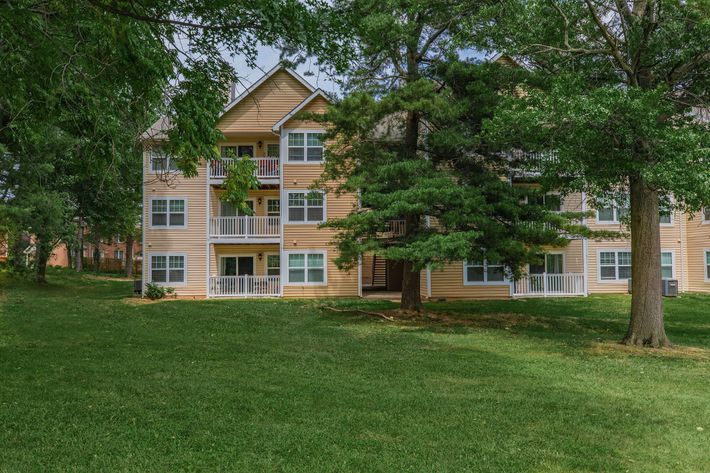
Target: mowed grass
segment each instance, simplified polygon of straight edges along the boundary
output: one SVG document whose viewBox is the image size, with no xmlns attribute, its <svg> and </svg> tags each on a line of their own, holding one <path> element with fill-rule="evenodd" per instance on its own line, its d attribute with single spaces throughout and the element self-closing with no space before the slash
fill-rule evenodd
<svg viewBox="0 0 710 473">
<path fill-rule="evenodd" d="M 604 471 L 659 472 L 710 471 L 710 296 L 690 295 L 666 302 L 668 334 L 675 343 L 689 347 L 671 351 L 623 350 L 612 343 L 623 336 L 629 304 L 628 296 L 516 301 L 431 303 L 427 309 L 446 316 L 445 321 L 393 323 L 357 312 L 333 312 L 323 306 L 371 311 L 394 307 L 387 302 L 342 301 L 173 301 L 145 304 L 130 300 L 131 282 L 53 271 L 45 288 L 23 281 L 0 279 L 0 471 L 406 471 L 597 472 Z"/>
</svg>

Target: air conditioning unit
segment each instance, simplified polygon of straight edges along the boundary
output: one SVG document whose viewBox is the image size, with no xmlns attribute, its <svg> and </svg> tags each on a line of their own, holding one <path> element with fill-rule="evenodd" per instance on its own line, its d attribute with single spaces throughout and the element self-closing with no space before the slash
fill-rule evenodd
<svg viewBox="0 0 710 473">
<path fill-rule="evenodd" d="M 661 291 L 663 296 L 668 297 L 678 297 L 678 288 L 679 284 L 677 279 L 662 279 L 661 284 Z M 631 294 L 632 292 L 632 279 L 628 278 L 628 293 Z"/>
<path fill-rule="evenodd" d="M 662 279 L 662 295 L 668 297 L 678 297 L 678 280 L 674 279 Z"/>
</svg>

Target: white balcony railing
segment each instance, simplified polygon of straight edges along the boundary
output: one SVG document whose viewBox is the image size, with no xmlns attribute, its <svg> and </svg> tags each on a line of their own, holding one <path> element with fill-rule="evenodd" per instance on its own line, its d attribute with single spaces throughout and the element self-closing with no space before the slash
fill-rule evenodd
<svg viewBox="0 0 710 473">
<path fill-rule="evenodd" d="M 280 217 L 262 216 L 231 216 L 229 217 L 212 217 L 210 220 L 210 237 L 215 238 L 278 238 L 280 234 Z"/>
<path fill-rule="evenodd" d="M 228 296 L 237 297 L 278 297 L 280 294 L 280 276 L 254 276 L 246 275 L 244 276 L 221 276 L 209 278 L 209 296 L 222 297 Z"/>
<path fill-rule="evenodd" d="M 255 176 L 259 179 L 279 179 L 279 157 L 254 157 L 256 158 L 249 158 L 256 163 Z M 234 158 L 223 158 L 220 160 L 209 162 L 209 177 L 213 179 L 222 179 L 226 178 L 228 166 L 234 162 Z"/>
<path fill-rule="evenodd" d="M 528 275 L 514 282 L 514 296 L 574 296 L 585 295 L 585 283 L 584 274 L 579 273 L 551 274 L 544 273 L 542 274 L 534 274 Z"/>
</svg>

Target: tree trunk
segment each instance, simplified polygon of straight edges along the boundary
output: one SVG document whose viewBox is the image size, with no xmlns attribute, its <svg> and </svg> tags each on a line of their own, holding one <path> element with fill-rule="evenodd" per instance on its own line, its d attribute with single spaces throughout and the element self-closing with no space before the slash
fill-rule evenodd
<svg viewBox="0 0 710 473">
<path fill-rule="evenodd" d="M 75 271 L 79 272 L 83 272 L 83 265 L 84 243 L 84 235 L 82 222 L 80 219 L 77 237 L 78 243 L 78 247 L 75 254 Z"/>
<path fill-rule="evenodd" d="M 98 239 L 94 244 L 93 256 L 94 270 L 97 274 L 100 270 L 101 256 L 100 249 L 99 244 L 100 246 L 100 242 Z"/>
<path fill-rule="evenodd" d="M 129 233 L 126 237 L 125 244 L 125 251 L 124 255 L 125 259 L 125 269 L 127 277 L 132 278 L 133 276 L 133 249 L 134 241 L 133 234 Z"/>
<path fill-rule="evenodd" d="M 632 272 L 632 298 L 631 317 L 627 333 L 622 342 L 623 344 L 653 347 L 663 347 L 670 346 L 664 327 L 661 287 L 661 256 L 659 206 L 659 193 L 648 186 L 643 177 L 632 178 L 630 184 Z"/>
<path fill-rule="evenodd" d="M 411 262 L 405 261 L 403 263 L 403 271 L 402 292 L 400 309 L 421 312 L 422 306 L 420 292 L 420 271 L 412 271 L 413 266 Z"/>
<path fill-rule="evenodd" d="M 48 260 L 50 256 L 52 248 L 48 245 L 38 240 L 35 244 L 36 270 L 35 279 L 37 283 L 46 283 L 46 271 Z"/>
</svg>

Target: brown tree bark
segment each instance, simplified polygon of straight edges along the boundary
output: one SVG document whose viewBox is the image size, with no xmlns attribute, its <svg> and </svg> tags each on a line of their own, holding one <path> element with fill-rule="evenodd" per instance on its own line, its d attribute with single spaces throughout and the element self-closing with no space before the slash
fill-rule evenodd
<svg viewBox="0 0 710 473">
<path fill-rule="evenodd" d="M 35 275 L 35 279 L 37 283 L 46 283 L 46 271 L 48 260 L 50 256 L 52 250 L 51 245 L 44 243 L 39 239 L 35 244 L 36 270 Z"/>
<path fill-rule="evenodd" d="M 83 272 L 83 264 L 84 244 L 84 240 L 83 223 L 80 219 L 79 223 L 79 227 L 77 233 L 78 247 L 74 255 L 75 259 L 75 271 L 79 272 Z"/>
<path fill-rule="evenodd" d="M 653 347 L 666 347 L 671 345 L 666 335 L 664 326 L 660 268 L 661 264 L 660 224 L 659 211 L 659 193 L 649 187 L 644 178 L 640 176 L 630 180 L 631 226 L 632 276 L 632 298 L 631 317 L 627 333 L 622 342 L 627 345 L 633 345 Z"/>
<path fill-rule="evenodd" d="M 133 251 L 134 239 L 133 234 L 127 234 L 125 242 L 125 252 L 124 252 L 126 276 L 132 279 L 133 275 Z"/>
<path fill-rule="evenodd" d="M 400 309 L 419 312 L 422 308 L 420 289 L 420 271 L 412 271 L 413 266 L 411 262 L 405 261 L 403 263 L 403 272 L 402 291 Z"/>
</svg>

